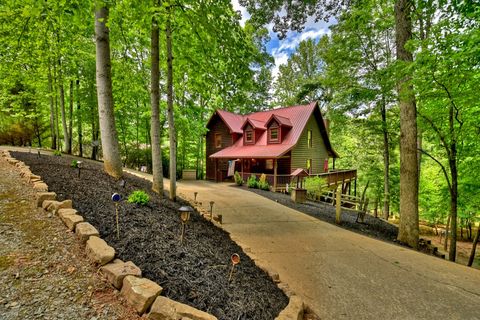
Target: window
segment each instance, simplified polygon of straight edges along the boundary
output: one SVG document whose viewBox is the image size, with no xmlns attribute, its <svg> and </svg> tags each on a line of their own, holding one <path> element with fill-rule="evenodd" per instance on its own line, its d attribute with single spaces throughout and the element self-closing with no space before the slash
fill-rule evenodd
<svg viewBox="0 0 480 320">
<path fill-rule="evenodd" d="M 267 159 L 266 162 L 265 168 L 268 170 L 272 170 L 273 168 L 273 159 Z"/>
<path fill-rule="evenodd" d="M 245 140 L 248 144 L 249 143 L 253 142 L 253 131 L 251 130 L 247 130 L 245 133 L 246 137 L 245 135 Z"/>
<path fill-rule="evenodd" d="M 309 173 L 311 173 L 312 167 L 311 169 L 312 165 L 312 159 L 307 159 L 306 164 L 306 171 Z"/>
<path fill-rule="evenodd" d="M 307 142 L 308 148 L 312 148 L 313 145 L 312 140 L 312 130 L 308 130 L 307 135 Z"/>
<path fill-rule="evenodd" d="M 221 134 L 217 133 L 215 135 L 215 147 L 217 148 L 221 148 L 222 146 L 222 139 Z"/>
<path fill-rule="evenodd" d="M 269 134 L 270 132 L 270 140 L 273 141 L 278 141 L 278 128 L 271 128 Z"/>
</svg>

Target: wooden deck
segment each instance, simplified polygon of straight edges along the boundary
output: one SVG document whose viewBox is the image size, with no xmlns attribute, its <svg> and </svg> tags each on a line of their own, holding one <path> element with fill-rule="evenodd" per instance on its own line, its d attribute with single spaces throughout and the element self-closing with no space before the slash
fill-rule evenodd
<svg viewBox="0 0 480 320">
<path fill-rule="evenodd" d="M 356 181 L 357 175 L 357 169 L 342 169 L 340 170 L 332 170 L 328 172 L 324 173 L 309 175 L 312 177 L 317 176 L 326 179 L 326 183 L 330 186 L 337 185 L 341 185 L 344 191 L 346 186 L 350 186 L 351 181 Z M 268 182 L 271 187 L 272 185 L 272 191 L 276 191 L 284 192 L 287 184 L 291 184 L 292 178 L 290 174 L 277 174 L 275 180 L 275 175 L 271 174 L 265 174 Z M 251 175 L 255 175 L 258 180 L 263 173 L 250 173 L 244 172 L 242 177 L 245 182 Z M 275 185 L 275 190 L 273 189 Z"/>
</svg>

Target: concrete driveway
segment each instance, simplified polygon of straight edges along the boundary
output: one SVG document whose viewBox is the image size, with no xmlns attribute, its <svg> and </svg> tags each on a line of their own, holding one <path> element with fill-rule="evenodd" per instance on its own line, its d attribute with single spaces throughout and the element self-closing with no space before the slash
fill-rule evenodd
<svg viewBox="0 0 480 320">
<path fill-rule="evenodd" d="M 323 319 L 480 319 L 480 271 L 354 233 L 316 219 L 245 190 L 236 187 L 232 184 L 201 181 L 178 182 L 178 194 L 185 199 L 193 199 L 193 192 L 198 192 L 197 200 L 207 209 L 211 200 L 215 201 L 214 212 L 223 214 L 223 227 L 244 246 L 248 247 L 255 256 L 265 264 L 269 265 L 280 274 L 280 279 L 288 284 Z"/>
<path fill-rule="evenodd" d="M 178 194 L 183 198 L 193 201 L 194 191 L 198 192 L 197 200 L 207 210 L 209 201 L 215 201 L 214 212 L 223 215 L 224 227 L 244 248 L 248 247 L 259 260 L 279 273 L 281 281 L 286 283 L 323 319 L 480 319 L 480 271 L 354 233 L 318 220 L 248 191 L 238 188 L 232 184 L 201 181 L 179 181 Z M 131 170 L 125 170 L 130 172 L 151 180 L 151 175 Z M 168 189 L 168 179 L 164 182 Z"/>
</svg>

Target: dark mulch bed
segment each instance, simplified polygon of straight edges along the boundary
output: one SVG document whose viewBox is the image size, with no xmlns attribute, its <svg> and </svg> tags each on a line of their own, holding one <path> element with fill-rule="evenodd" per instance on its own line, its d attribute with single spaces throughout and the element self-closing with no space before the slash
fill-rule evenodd
<svg viewBox="0 0 480 320">
<path fill-rule="evenodd" d="M 397 242 L 398 227 L 380 219 L 367 214 L 364 219 L 363 223 L 356 222 L 357 214 L 353 212 L 345 210 L 342 210 L 342 222 L 340 227 L 369 236 L 386 241 L 393 242 Z M 290 195 L 280 193 L 276 193 L 257 189 L 252 189 L 245 187 L 241 187 L 250 191 L 270 199 L 288 207 L 295 209 L 311 216 L 335 225 L 336 208 L 330 204 L 309 201 L 303 204 L 295 203 L 291 200 Z"/>
<path fill-rule="evenodd" d="M 145 180 L 128 174 L 124 176 L 127 185 L 123 188 L 118 182 L 104 173 L 100 164 L 86 161 L 82 165 L 81 178 L 77 178 L 77 170 L 70 167 L 71 159 L 66 157 L 44 156 L 40 158 L 33 154 L 12 151 L 13 156 L 27 164 L 35 174 L 40 175 L 52 191 L 56 192 L 59 200 L 72 199 L 75 207 L 87 220 L 98 229 L 101 235 L 116 251 L 119 258 L 125 261 L 131 260 L 141 268 L 145 277 L 155 281 L 164 288 L 162 295 L 210 313 L 221 319 L 274 319 L 282 309 L 286 307 L 288 299 L 266 274 L 256 266 L 230 238 L 228 234 L 200 216 L 197 212 L 192 214 L 187 230 L 185 244 L 181 245 L 179 240 L 181 225 L 177 210 L 184 202 L 180 200 L 176 203 L 166 200 L 160 200 L 157 195 L 149 191 L 152 184 Z M 122 200 L 120 207 L 120 223 L 121 235 L 118 241 L 116 237 L 114 206 L 110 199 L 112 194 L 116 192 L 126 197 L 133 191 L 140 189 L 148 192 L 151 200 L 147 206 L 137 206 Z M 234 253 L 238 253 L 241 259 L 232 282 L 228 283 L 228 277 L 231 266 L 229 257 Z"/>
</svg>

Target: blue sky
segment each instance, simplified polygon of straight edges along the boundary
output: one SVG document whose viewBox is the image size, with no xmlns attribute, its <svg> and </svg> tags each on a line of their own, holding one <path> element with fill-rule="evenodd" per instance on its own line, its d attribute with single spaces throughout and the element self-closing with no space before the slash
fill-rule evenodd
<svg viewBox="0 0 480 320">
<path fill-rule="evenodd" d="M 309 18 L 305 25 L 305 29 L 301 33 L 295 32 L 288 32 L 287 36 L 284 40 L 279 40 L 276 34 L 272 30 L 272 25 L 267 26 L 270 32 L 271 41 L 267 45 L 267 50 L 275 58 L 275 66 L 272 72 L 275 79 L 278 72 L 279 65 L 287 63 L 288 58 L 295 50 L 302 40 L 311 39 L 317 40 L 329 32 L 328 26 L 332 24 L 332 22 L 327 23 L 323 21 L 315 22 L 313 18 Z M 245 22 L 250 16 L 244 7 L 240 6 L 237 0 L 232 0 L 232 4 L 235 10 L 240 11 L 242 18 L 241 23 L 243 26 Z"/>
</svg>

